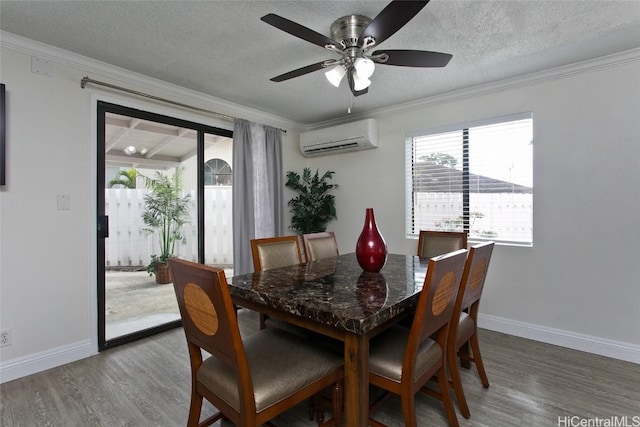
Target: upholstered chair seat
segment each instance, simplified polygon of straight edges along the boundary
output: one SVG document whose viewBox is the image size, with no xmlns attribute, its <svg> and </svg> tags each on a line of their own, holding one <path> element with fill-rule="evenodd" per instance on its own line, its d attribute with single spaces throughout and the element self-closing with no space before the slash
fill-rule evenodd
<svg viewBox="0 0 640 427">
<path fill-rule="evenodd" d="M 371 344 L 370 351 L 370 372 L 373 372 L 390 380 L 400 383 L 402 379 L 402 363 L 405 350 L 405 346 L 409 337 L 409 329 L 399 326 L 395 326 L 378 339 L 374 339 Z M 414 378 L 416 380 L 425 373 L 427 369 L 443 358 L 443 350 L 434 339 L 428 339 L 421 343 L 416 355 Z"/>
<path fill-rule="evenodd" d="M 456 349 L 460 348 L 464 343 L 468 341 L 470 337 L 474 334 L 476 330 L 476 326 L 473 318 L 466 313 L 462 312 L 459 317 L 459 321 L 457 329 L 456 338 Z"/>
<path fill-rule="evenodd" d="M 408 427 L 417 427 L 415 393 L 422 391 L 442 401 L 450 427 L 457 427 L 458 423 L 449 390 L 446 365 L 447 339 L 449 335 L 449 328 L 467 254 L 466 248 L 430 259 L 423 287 L 416 308 L 410 329 L 400 326 L 393 326 L 373 338 L 370 343 L 369 364 L 369 383 L 385 392 L 370 405 L 370 413 L 374 412 L 384 399 L 392 393 L 400 396 L 404 425 Z M 370 416 L 369 425 L 376 427 L 382 427 L 386 425 Z M 438 389 L 425 386 L 432 378 L 437 380 Z"/>
<path fill-rule="evenodd" d="M 275 328 L 269 328 L 259 333 L 245 338 L 243 342 L 252 380 L 255 398 L 256 410 L 260 412 L 292 395 L 298 390 L 305 388 L 329 373 L 338 369 L 343 363 L 342 357 L 330 351 L 324 351 L 309 345 L 308 341 Z M 235 410 L 240 411 L 240 401 L 237 375 L 218 359 L 213 357 L 206 360 L 199 369 L 197 375 L 198 381 L 210 389 L 215 389 L 217 394 Z"/>
<path fill-rule="evenodd" d="M 261 265 L 261 270 L 266 270 L 300 263 L 300 257 L 297 246 L 290 241 L 286 241 L 284 242 L 277 242 L 259 245 L 257 249 Z"/>
<path fill-rule="evenodd" d="M 447 346 L 447 361 L 451 379 L 460 411 L 465 418 L 470 418 L 470 411 L 465 397 L 459 370 L 458 359 L 463 367 L 468 368 L 474 363 L 484 387 L 488 389 L 489 385 L 480 350 L 477 329 L 477 320 L 479 304 L 495 242 L 486 242 L 470 247 L 462 277 L 459 291 L 452 315 L 452 319 Z"/>
<path fill-rule="evenodd" d="M 276 319 L 266 316 L 262 316 L 261 323 L 263 329 L 274 328 L 280 329 L 289 333 L 297 336 L 301 338 L 310 339 L 315 337 L 316 335 L 311 331 L 280 319 Z"/>
<path fill-rule="evenodd" d="M 254 271 L 258 272 L 302 263 L 302 258 L 299 243 L 299 239 L 297 235 L 253 239 L 250 242 L 252 250 L 252 255 L 254 267 Z M 303 330 L 279 320 L 269 319 L 267 315 L 260 313 L 260 329 L 264 329 L 269 326 L 279 327 L 301 335 L 306 334 Z"/>
<path fill-rule="evenodd" d="M 322 427 L 340 425 L 342 410 L 342 380 L 344 376 L 343 357 L 302 338 L 274 328 L 260 331 L 247 337 L 242 337 L 224 270 L 172 257 L 169 261 L 174 288 L 187 341 L 191 370 L 191 398 L 187 427 L 206 427 L 225 417 L 238 427 L 257 427 L 267 424 L 272 425 L 269 421 L 304 401 L 320 397 L 325 389 L 333 387 L 332 404 L 334 417 L 326 421 L 319 415 L 316 423 Z M 200 420 L 202 405 L 205 398 L 219 411 L 205 420 Z"/>
<path fill-rule="evenodd" d="M 304 234 L 302 237 L 307 261 L 312 261 L 320 259 L 339 256 L 338 248 L 334 232 L 321 232 L 317 233 Z"/>
<path fill-rule="evenodd" d="M 450 232 L 440 231 L 420 230 L 419 237 L 417 255 L 423 257 L 430 258 L 461 249 L 467 249 L 467 233 L 463 232 Z"/>
</svg>

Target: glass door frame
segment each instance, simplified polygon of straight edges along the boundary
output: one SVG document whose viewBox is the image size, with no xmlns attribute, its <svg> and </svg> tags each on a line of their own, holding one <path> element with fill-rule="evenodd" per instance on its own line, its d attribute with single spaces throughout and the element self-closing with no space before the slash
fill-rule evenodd
<svg viewBox="0 0 640 427">
<path fill-rule="evenodd" d="M 232 131 L 177 118 L 102 101 L 97 101 L 97 172 L 96 176 L 97 196 L 96 204 L 97 256 L 97 294 L 98 350 L 101 351 L 165 331 L 182 325 L 180 320 L 169 322 L 106 340 L 106 286 L 105 263 L 106 250 L 104 233 L 108 231 L 108 224 L 105 231 L 105 223 L 100 221 L 105 217 L 105 169 L 106 165 L 105 138 L 106 114 L 110 113 L 192 129 L 197 132 L 197 235 L 198 261 L 203 263 L 205 258 L 204 250 L 205 246 L 204 223 L 204 162 L 205 134 L 212 134 L 232 138 Z"/>
</svg>

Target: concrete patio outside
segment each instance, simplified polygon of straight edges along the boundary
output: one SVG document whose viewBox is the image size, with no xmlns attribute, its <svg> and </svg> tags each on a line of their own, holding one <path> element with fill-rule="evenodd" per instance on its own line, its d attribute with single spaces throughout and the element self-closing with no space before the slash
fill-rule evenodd
<svg viewBox="0 0 640 427">
<path fill-rule="evenodd" d="M 164 284 L 156 284 L 155 277 L 151 276 L 145 271 L 121 271 L 111 270 L 106 272 L 105 278 L 106 282 L 106 302 L 105 306 L 106 334 L 107 340 L 141 330 L 176 320 L 180 318 L 178 307 L 172 283 Z M 225 269 L 228 278 L 232 276 L 233 269 Z"/>
</svg>

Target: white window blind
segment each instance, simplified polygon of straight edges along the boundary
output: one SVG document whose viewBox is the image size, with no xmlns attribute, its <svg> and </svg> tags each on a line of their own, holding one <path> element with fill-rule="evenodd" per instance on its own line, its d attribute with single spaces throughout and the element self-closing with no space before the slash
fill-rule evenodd
<svg viewBox="0 0 640 427">
<path fill-rule="evenodd" d="M 533 130 L 531 113 L 525 113 L 440 129 L 416 132 L 408 135 L 406 140 L 407 236 L 417 236 L 420 230 L 467 231 L 471 240 L 491 240 L 501 243 L 533 245 Z"/>
</svg>

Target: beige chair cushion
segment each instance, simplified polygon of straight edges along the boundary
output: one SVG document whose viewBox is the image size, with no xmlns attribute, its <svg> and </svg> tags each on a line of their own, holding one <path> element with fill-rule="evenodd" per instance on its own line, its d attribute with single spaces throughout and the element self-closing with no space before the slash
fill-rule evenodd
<svg viewBox="0 0 640 427">
<path fill-rule="evenodd" d="M 422 256 L 425 257 L 430 258 L 452 252 L 462 248 L 462 243 L 461 239 L 444 236 L 428 236 L 423 240 Z"/>
<path fill-rule="evenodd" d="M 473 318 L 463 311 L 460 315 L 457 332 L 456 339 L 456 348 L 460 348 L 473 335 L 475 331 L 475 326 Z"/>
<path fill-rule="evenodd" d="M 284 320 L 276 319 L 269 317 L 265 317 L 264 323 L 266 328 L 277 328 L 304 338 L 308 338 L 312 337 L 312 331 L 285 321 Z"/>
<path fill-rule="evenodd" d="M 308 245 L 310 260 L 315 260 L 324 258 L 335 257 L 338 255 L 338 252 L 335 239 L 331 237 L 327 237 L 325 238 L 321 238 L 311 239 L 308 241 Z"/>
<path fill-rule="evenodd" d="M 284 399 L 330 372 L 340 367 L 343 363 L 343 357 L 326 350 L 314 346 L 308 341 L 294 335 L 275 329 L 265 329 L 243 340 L 253 383 L 257 411 L 259 412 Z M 238 411 L 240 410 L 238 387 L 235 372 L 216 358 L 210 356 L 201 366 L 197 374 L 198 381 L 211 389 L 232 407 Z"/>
<path fill-rule="evenodd" d="M 327 336 L 293 324 L 282 320 L 269 317 L 265 318 L 265 326 L 268 328 L 277 328 L 296 335 L 307 340 L 311 340 L 314 345 L 327 349 L 334 353 L 337 353 L 342 356 L 344 355 L 344 342 Z"/>
<path fill-rule="evenodd" d="M 260 261 L 261 269 L 265 270 L 297 264 L 300 262 L 298 252 L 298 248 L 294 242 L 289 241 L 287 242 L 283 242 L 263 244 L 258 247 L 258 253 Z"/>
<path fill-rule="evenodd" d="M 404 352 L 409 335 L 410 329 L 399 326 L 394 326 L 373 339 L 370 345 L 370 360 L 369 364 L 370 372 L 399 383 L 401 380 Z M 418 378 L 443 357 L 443 352 L 441 347 L 432 339 L 427 339 L 421 345 L 418 351 L 416 361 L 414 375 L 414 381 Z"/>
</svg>

